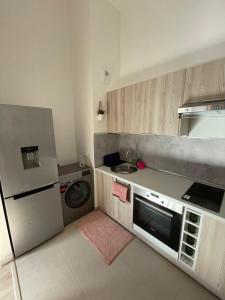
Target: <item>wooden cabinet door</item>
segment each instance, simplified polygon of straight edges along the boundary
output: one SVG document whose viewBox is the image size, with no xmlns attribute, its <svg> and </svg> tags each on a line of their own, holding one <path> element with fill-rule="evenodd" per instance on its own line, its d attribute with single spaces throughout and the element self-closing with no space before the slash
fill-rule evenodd
<svg viewBox="0 0 225 300">
<path fill-rule="evenodd" d="M 121 201 L 117 197 L 112 194 L 112 185 L 113 179 L 111 176 L 101 172 L 97 171 L 95 172 L 96 188 L 96 200 L 97 204 L 96 207 L 98 207 L 104 212 L 114 219 L 119 223 L 125 227 L 130 230 L 132 229 L 133 207 L 132 195 L 131 191 L 129 191 L 130 195 L 129 196 L 130 200 L 129 203 L 125 203 Z"/>
<path fill-rule="evenodd" d="M 180 71 L 176 72 L 165 75 L 157 79 L 156 86 L 154 105 L 155 123 L 155 134 L 160 135 L 169 135 L 174 136 L 178 135 L 179 124 L 179 120 L 177 112 L 178 107 L 181 105 L 182 101 L 183 92 L 185 75 L 185 69 Z"/>
<path fill-rule="evenodd" d="M 157 79 L 154 79 L 146 81 L 133 85 L 134 110 L 133 117 L 133 132 L 136 133 L 148 133 L 153 134 L 155 133 L 155 129 L 156 119 L 157 117 L 155 113 L 155 105 L 156 101 L 155 97 L 156 85 Z"/>
<path fill-rule="evenodd" d="M 109 92 L 107 95 L 107 120 L 108 132 L 115 133 L 123 132 L 123 113 L 122 111 L 123 107 L 121 101 L 121 89 L 120 89 Z"/>
<path fill-rule="evenodd" d="M 207 216 L 204 216 L 202 226 L 199 246 L 198 255 L 196 263 L 196 273 L 206 284 L 210 288 L 214 289 L 222 299 L 225 299 L 225 223 L 219 221 Z"/>
<path fill-rule="evenodd" d="M 107 214 L 112 217 L 113 217 L 113 210 L 112 191 L 112 177 L 108 175 L 98 171 L 97 170 L 95 175 L 96 183 L 96 197 L 97 207 L 98 207 Z"/>
<path fill-rule="evenodd" d="M 130 199 L 130 202 L 126 203 L 122 202 L 119 198 L 113 195 L 112 194 L 113 202 L 113 218 L 119 223 L 131 231 L 132 227 L 133 209 L 132 203 L 133 203 L 132 199 Z"/>
<path fill-rule="evenodd" d="M 121 89 L 121 119 L 122 117 L 121 124 L 122 124 L 121 128 L 121 132 L 126 133 L 133 133 L 134 131 L 134 125 L 135 105 L 135 98 L 134 87 L 132 84 L 131 86 L 125 87 Z"/>
<path fill-rule="evenodd" d="M 198 101 L 203 101 L 222 98 L 225 98 L 225 58 L 197 66 L 190 68 L 186 69 L 186 76 L 183 103 L 192 103 Z"/>
<path fill-rule="evenodd" d="M 183 92 L 185 72 L 184 70 L 180 71 L 139 83 L 114 91 L 108 93 L 108 132 L 144 133 L 163 135 L 178 135 L 179 121 L 177 113 L 177 109 L 181 105 Z"/>
<path fill-rule="evenodd" d="M 178 135 L 179 121 L 177 113 L 177 109 L 181 105 L 182 101 L 185 74 L 185 70 L 181 70 L 167 75 L 142 82 L 133 85 L 122 89 L 121 100 L 124 104 L 122 112 L 122 116 L 124 120 L 123 132 L 134 133 L 146 133 L 162 135 Z"/>
<path fill-rule="evenodd" d="M 129 86 L 129 87 L 122 88 L 108 93 L 107 96 L 107 109 L 108 119 L 107 124 L 108 132 L 115 133 L 133 133 L 134 131 L 134 95 L 134 90 L 133 86 Z"/>
</svg>

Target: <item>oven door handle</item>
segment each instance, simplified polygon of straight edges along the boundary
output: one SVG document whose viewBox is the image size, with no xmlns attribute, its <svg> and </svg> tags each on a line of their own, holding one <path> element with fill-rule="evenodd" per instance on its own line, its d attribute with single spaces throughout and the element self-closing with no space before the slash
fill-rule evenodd
<svg viewBox="0 0 225 300">
<path fill-rule="evenodd" d="M 153 209 L 154 210 L 155 210 L 163 214 L 164 215 L 169 216 L 167 217 L 173 218 L 174 216 L 173 214 L 165 211 L 164 210 L 154 206 L 155 205 L 152 205 L 141 199 L 139 197 L 135 197 L 136 200 L 140 202 Z"/>
</svg>

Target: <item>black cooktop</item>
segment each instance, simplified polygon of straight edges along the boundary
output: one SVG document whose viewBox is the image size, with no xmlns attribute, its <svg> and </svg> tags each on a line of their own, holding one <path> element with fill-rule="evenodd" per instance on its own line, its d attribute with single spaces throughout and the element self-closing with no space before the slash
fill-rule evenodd
<svg viewBox="0 0 225 300">
<path fill-rule="evenodd" d="M 221 211 L 220 210 L 224 194 L 224 190 L 220 188 L 213 187 L 208 185 L 195 182 L 194 182 L 190 188 L 188 190 L 182 197 L 183 200 L 190 202 L 208 209 L 217 212 Z"/>
</svg>

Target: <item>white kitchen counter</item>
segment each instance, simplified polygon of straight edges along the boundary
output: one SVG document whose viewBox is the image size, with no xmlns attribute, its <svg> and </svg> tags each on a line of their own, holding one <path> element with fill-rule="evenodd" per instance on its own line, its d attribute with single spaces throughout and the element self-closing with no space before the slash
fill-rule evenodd
<svg viewBox="0 0 225 300">
<path fill-rule="evenodd" d="M 203 212 L 208 215 L 213 216 L 217 218 L 221 221 L 225 222 L 225 194 L 224 196 L 220 211 L 221 212 L 217 213 L 202 207 L 183 200 L 181 198 L 184 194 L 190 187 L 193 184 L 194 180 L 181 176 L 161 171 L 155 170 L 150 168 L 146 168 L 143 170 L 138 170 L 137 172 L 130 174 L 120 174 L 112 172 L 110 168 L 105 166 L 95 168 L 97 170 L 122 180 L 132 185 L 136 186 L 140 188 L 145 188 L 150 189 L 160 194 L 165 195 L 170 198 L 176 201 L 181 202 L 187 207 L 191 209 L 195 209 L 201 213 Z"/>
</svg>

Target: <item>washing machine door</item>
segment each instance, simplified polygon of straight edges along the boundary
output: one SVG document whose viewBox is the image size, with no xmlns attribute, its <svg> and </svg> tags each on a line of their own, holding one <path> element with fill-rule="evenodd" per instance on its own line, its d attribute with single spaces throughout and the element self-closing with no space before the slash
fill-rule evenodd
<svg viewBox="0 0 225 300">
<path fill-rule="evenodd" d="M 72 184 L 71 184 L 66 193 L 65 199 L 66 205 L 70 208 L 78 208 L 85 204 L 88 200 L 90 196 L 91 192 L 91 188 L 89 183 L 85 181 L 79 180 L 81 181 L 77 181 Z"/>
</svg>

